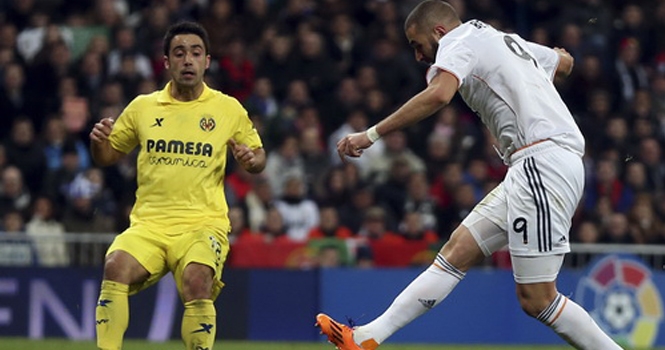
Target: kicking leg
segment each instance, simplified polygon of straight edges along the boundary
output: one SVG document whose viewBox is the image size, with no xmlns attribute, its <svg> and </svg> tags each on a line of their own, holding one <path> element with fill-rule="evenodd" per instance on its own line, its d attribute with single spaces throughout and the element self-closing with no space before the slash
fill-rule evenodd
<svg viewBox="0 0 665 350">
<path fill-rule="evenodd" d="M 454 232 L 450 240 L 443 247 L 431 266 L 422 273 L 406 287 L 383 314 L 369 323 L 351 330 L 348 326 L 341 325 L 322 313 L 317 316 L 317 322 L 324 334 L 328 335 L 329 340 L 341 350 L 375 349 L 381 343 L 398 330 L 437 305 L 448 295 L 465 275 L 466 271 L 486 256 L 467 227 L 461 225 Z"/>
</svg>

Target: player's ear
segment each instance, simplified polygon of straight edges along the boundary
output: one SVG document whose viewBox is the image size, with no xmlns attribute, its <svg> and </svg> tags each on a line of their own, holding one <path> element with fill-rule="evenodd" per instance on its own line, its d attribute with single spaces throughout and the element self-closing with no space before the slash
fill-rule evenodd
<svg viewBox="0 0 665 350">
<path fill-rule="evenodd" d="M 441 25 L 436 25 L 434 28 L 434 32 L 437 38 L 437 39 L 441 39 L 447 32 L 447 30 Z"/>
<path fill-rule="evenodd" d="M 210 65 L 211 60 L 211 56 L 210 55 L 206 55 L 206 63 L 205 68 L 208 69 Z"/>
<path fill-rule="evenodd" d="M 163 57 L 164 63 L 164 67 L 167 69 L 171 68 L 170 67 L 168 59 L 168 56 L 164 55 Z"/>
</svg>

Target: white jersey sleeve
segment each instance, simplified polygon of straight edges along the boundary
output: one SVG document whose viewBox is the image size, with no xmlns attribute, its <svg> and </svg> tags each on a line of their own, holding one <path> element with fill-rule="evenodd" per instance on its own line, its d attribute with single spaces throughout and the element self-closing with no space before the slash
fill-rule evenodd
<svg viewBox="0 0 665 350">
<path fill-rule="evenodd" d="M 451 45 L 451 50 L 455 50 L 455 55 L 449 59 L 441 62 L 438 61 L 428 70 L 427 77 L 428 84 L 432 79 L 440 70 L 444 70 L 454 75 L 457 79 L 460 86 L 462 83 L 464 78 L 470 74 L 477 62 L 477 57 L 472 50 L 463 43 L 458 41 Z"/>
<path fill-rule="evenodd" d="M 449 72 L 458 78 L 459 82 L 458 92 L 470 108 L 477 113 L 494 137 L 498 140 L 499 148 L 503 155 L 507 156 L 519 148 L 542 140 L 549 139 L 581 156 L 584 152 L 584 139 L 571 114 L 551 81 L 559 62 L 558 54 L 552 49 L 526 41 L 517 35 L 504 33 L 480 21 L 472 20 L 457 27 L 441 38 L 434 63 L 426 75 L 428 83 L 442 70 Z"/>
<path fill-rule="evenodd" d="M 554 79 L 559 64 L 560 58 L 559 54 L 551 48 L 535 43 L 526 41 L 527 48 L 533 53 L 537 61 L 548 74 L 550 76 L 550 80 Z"/>
</svg>

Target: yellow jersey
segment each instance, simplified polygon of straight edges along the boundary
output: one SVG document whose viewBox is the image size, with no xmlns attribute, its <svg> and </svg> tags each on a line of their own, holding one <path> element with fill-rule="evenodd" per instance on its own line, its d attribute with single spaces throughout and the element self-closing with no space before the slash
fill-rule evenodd
<svg viewBox="0 0 665 350">
<path fill-rule="evenodd" d="M 227 156 L 227 142 L 232 138 L 239 144 L 245 144 L 251 149 L 262 148 L 262 142 L 246 111 L 236 99 L 205 86 L 198 100 L 183 102 L 175 99 L 170 95 L 171 82 L 163 89 L 150 94 L 136 97 L 125 109 L 116 121 L 109 139 L 112 147 L 120 152 L 127 153 L 140 146 L 137 162 L 137 182 L 136 201 L 130 216 L 131 225 L 145 224 L 162 231 L 176 233 L 193 225 L 220 227 L 226 232 L 229 228 L 228 209 L 224 192 L 224 179 Z"/>
</svg>

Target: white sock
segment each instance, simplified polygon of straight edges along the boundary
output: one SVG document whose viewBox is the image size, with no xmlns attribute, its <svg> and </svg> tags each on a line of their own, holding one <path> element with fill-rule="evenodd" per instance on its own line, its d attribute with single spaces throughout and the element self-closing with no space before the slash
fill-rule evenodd
<svg viewBox="0 0 665 350">
<path fill-rule="evenodd" d="M 354 339 L 357 344 L 369 339 L 373 339 L 380 344 L 402 327 L 440 303 L 454 288 L 460 280 L 464 278 L 465 274 L 446 261 L 440 253 L 433 264 L 415 279 L 398 295 L 390 306 L 382 315 L 365 325 L 356 328 L 354 332 Z"/>
<path fill-rule="evenodd" d="M 586 311 L 580 306 L 571 300 L 560 294 L 559 293 L 550 306 L 540 313 L 536 318 L 551 328 L 562 338 L 577 349 L 588 350 L 621 350 L 622 348 L 618 345 L 606 334 L 601 329 Z"/>
</svg>

